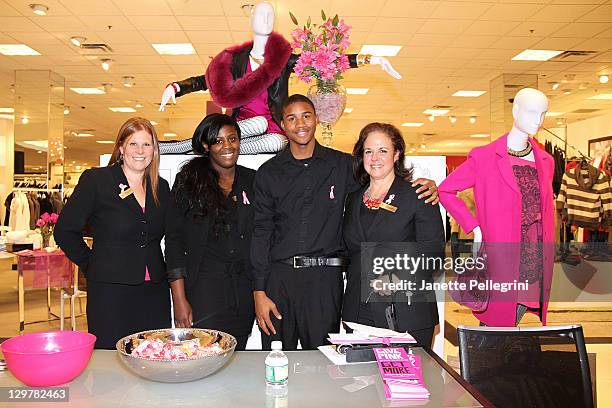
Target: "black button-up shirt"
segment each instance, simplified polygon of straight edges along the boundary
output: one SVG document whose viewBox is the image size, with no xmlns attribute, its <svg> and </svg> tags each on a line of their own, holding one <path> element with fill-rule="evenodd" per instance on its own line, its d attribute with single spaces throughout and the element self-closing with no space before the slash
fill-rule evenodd
<svg viewBox="0 0 612 408">
<path fill-rule="evenodd" d="M 270 263 L 299 255 L 310 255 L 315 256 L 334 255 L 343 248 L 342 241 L 342 221 L 345 197 L 349 193 L 356 190 L 360 187 L 354 179 L 352 171 L 352 157 L 345 153 L 324 147 L 316 143 L 312 157 L 307 160 L 296 160 L 288 147 L 260 167 L 256 174 L 254 186 L 254 229 L 251 246 L 251 257 L 255 275 L 254 290 L 265 290 Z"/>
</svg>

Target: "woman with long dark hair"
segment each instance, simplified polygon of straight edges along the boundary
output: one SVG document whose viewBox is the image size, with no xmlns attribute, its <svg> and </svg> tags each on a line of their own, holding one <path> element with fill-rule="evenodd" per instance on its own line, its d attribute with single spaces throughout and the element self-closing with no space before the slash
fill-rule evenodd
<svg viewBox="0 0 612 408">
<path fill-rule="evenodd" d="M 168 266 L 168 276 L 172 292 L 176 327 L 196 327 L 220 330 L 234 335 L 238 341 L 237 350 L 244 350 L 254 319 L 254 310 L 249 252 L 251 235 L 253 227 L 253 211 L 250 201 L 255 171 L 237 165 L 240 146 L 240 130 L 235 120 L 227 115 L 216 113 L 206 116 L 195 130 L 192 140 L 193 151 L 199 155 L 185 164 L 177 175 L 172 191 L 172 201 L 167 216 L 166 259 Z"/>
<path fill-rule="evenodd" d="M 363 186 L 358 190 L 349 194 L 346 200 L 343 231 L 343 235 L 350 259 L 342 315 L 342 320 L 402 331 L 408 331 L 417 341 L 419 345 L 430 347 L 438 317 L 435 294 L 432 290 L 422 289 L 422 282 L 432 282 L 431 267 L 405 270 L 391 262 L 404 254 L 413 257 L 440 259 L 444 253 L 444 231 L 438 204 L 432 206 L 418 199 L 417 189 L 411 185 L 412 171 L 404 165 L 405 143 L 399 130 L 394 125 L 383 123 L 370 123 L 362 129 L 353 150 L 354 170 L 355 179 Z M 408 287 L 396 284 L 408 281 L 415 282 Z M 380 259 L 387 261 L 381 264 Z"/>
<path fill-rule="evenodd" d="M 110 161 L 110 166 L 87 170 L 81 176 L 73 194 L 60 215 L 54 231 L 55 240 L 68 257 L 82 269 L 87 279 L 87 308 L 88 330 L 97 337 L 96 348 L 113 349 L 120 338 L 135 332 L 168 327 L 170 323 L 170 299 L 163 256 L 160 243 L 164 235 L 165 217 L 170 195 L 168 183 L 158 175 L 159 163 L 159 151 L 157 135 L 153 126 L 147 119 L 136 117 L 125 122 L 119 131 Z M 91 251 L 83 239 L 83 230 L 86 225 L 91 229 L 93 238 L 93 246 Z"/>
</svg>

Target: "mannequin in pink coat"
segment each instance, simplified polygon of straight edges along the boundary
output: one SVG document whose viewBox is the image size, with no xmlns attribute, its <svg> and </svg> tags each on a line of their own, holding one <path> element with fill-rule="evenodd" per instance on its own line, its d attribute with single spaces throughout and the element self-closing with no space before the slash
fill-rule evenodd
<svg viewBox="0 0 612 408">
<path fill-rule="evenodd" d="M 487 145 L 473 149 L 465 162 L 449 175 L 439 187 L 441 203 L 465 231 L 474 233 L 474 256 L 478 256 L 483 243 L 487 259 L 487 277 L 491 282 L 504 283 L 520 282 L 527 285 L 503 293 L 494 289 L 489 290 L 489 302 L 486 310 L 473 313 L 483 324 L 493 326 L 516 326 L 525 312 L 535 313 L 545 325 L 552 273 L 553 259 L 552 253 L 554 216 L 552 194 L 553 159 L 529 136 L 536 134 L 542 125 L 548 106 L 548 100 L 541 91 L 527 87 L 517 93 L 513 102 L 514 123 L 511 131 Z M 468 188 L 474 189 L 477 216 L 472 215 L 456 194 Z"/>
</svg>

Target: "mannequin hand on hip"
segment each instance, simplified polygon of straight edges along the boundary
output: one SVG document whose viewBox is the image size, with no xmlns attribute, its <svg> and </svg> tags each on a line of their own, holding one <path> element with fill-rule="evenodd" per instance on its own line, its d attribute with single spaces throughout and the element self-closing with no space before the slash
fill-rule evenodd
<svg viewBox="0 0 612 408">
<path fill-rule="evenodd" d="M 169 84 L 165 89 L 162 95 L 160 103 L 159 111 L 164 111 L 165 107 L 165 105 L 170 101 L 168 100 L 172 99 L 173 104 L 176 104 L 175 91 L 175 87 L 171 84 Z"/>
<path fill-rule="evenodd" d="M 369 63 L 373 64 L 380 65 L 382 70 L 391 76 L 396 79 L 401 79 L 402 77 L 393 67 L 390 62 L 386 58 L 377 56 L 372 56 Z"/>
<path fill-rule="evenodd" d="M 474 259 L 476 259 L 477 258 L 482 245 L 482 232 L 479 226 L 478 226 L 473 229 L 474 241 L 473 239 L 472 254 Z"/>
</svg>

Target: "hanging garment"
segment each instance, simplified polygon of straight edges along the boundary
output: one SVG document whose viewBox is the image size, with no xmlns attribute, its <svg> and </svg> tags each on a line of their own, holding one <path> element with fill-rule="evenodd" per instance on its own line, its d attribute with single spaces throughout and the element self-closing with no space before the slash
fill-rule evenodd
<svg viewBox="0 0 612 408">
<path fill-rule="evenodd" d="M 605 173 L 583 161 L 574 168 L 566 171 L 562 180 L 561 189 L 557 198 L 557 209 L 561 212 L 562 218 L 572 225 L 585 228 L 597 229 L 600 225 L 607 226 L 612 225 L 612 195 L 609 178 Z"/>
</svg>

